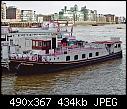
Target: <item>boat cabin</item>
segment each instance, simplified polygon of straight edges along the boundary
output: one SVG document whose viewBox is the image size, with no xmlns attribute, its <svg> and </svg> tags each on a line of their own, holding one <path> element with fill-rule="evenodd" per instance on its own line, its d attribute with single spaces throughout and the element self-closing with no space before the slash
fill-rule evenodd
<svg viewBox="0 0 127 109">
<path fill-rule="evenodd" d="M 119 37 L 111 37 L 111 40 L 107 41 L 95 41 L 96 44 L 103 44 L 108 52 L 110 53 L 108 54 L 114 53 L 120 51 L 121 51 L 121 46 L 122 40 L 121 42 Z"/>
<path fill-rule="evenodd" d="M 46 53 L 49 53 L 49 49 L 51 49 L 51 40 L 32 40 L 32 49 L 39 50 L 46 50 Z"/>
</svg>

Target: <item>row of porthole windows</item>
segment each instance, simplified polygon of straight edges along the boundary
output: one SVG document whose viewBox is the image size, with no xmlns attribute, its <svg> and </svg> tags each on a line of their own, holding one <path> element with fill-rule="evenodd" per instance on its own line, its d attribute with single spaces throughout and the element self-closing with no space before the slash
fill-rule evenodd
<svg viewBox="0 0 127 109">
<path fill-rule="evenodd" d="M 66 56 L 66 61 L 69 61 L 70 60 L 70 56 Z M 78 55 L 75 55 L 74 58 L 74 60 L 78 60 Z M 86 58 L 86 54 L 82 54 L 82 59 Z M 99 52 L 97 52 L 96 51 L 95 56 L 99 56 Z M 92 57 L 92 53 L 89 53 L 89 57 Z"/>
<path fill-rule="evenodd" d="M 66 56 L 66 61 L 69 61 L 70 60 L 70 56 Z M 75 55 L 74 58 L 74 60 L 78 60 L 78 55 Z M 82 59 L 86 58 L 86 54 L 82 54 Z M 99 56 L 99 52 L 97 52 L 96 51 L 95 56 Z M 89 57 L 92 57 L 92 53 L 89 53 Z M 51 61 L 51 57 L 49 60 Z M 59 57 L 56 58 L 59 59 Z M 56 59 L 55 57 L 54 60 Z"/>
</svg>

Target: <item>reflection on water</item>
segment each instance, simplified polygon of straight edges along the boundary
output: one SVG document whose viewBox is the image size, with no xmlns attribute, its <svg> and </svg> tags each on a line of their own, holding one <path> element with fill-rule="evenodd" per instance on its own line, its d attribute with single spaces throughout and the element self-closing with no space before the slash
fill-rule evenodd
<svg viewBox="0 0 127 109">
<path fill-rule="evenodd" d="M 110 60 L 108 61 L 95 64 L 89 66 L 85 66 L 78 68 L 71 69 L 58 72 L 51 73 L 39 75 L 23 76 L 17 76 L 10 74 L 11 75 L 6 74 L 2 75 L 2 89 L 1 87 L 2 94 L 10 94 L 14 95 L 19 94 L 31 94 L 35 95 L 50 94 L 85 94 L 83 95 L 92 94 L 126 94 L 125 90 L 126 82 L 126 77 L 125 68 L 126 64 L 125 56 L 126 58 L 125 46 L 126 44 L 124 38 L 125 40 L 125 34 L 121 35 L 121 31 L 118 32 L 120 35 L 124 45 L 122 45 L 123 53 L 123 58 L 121 59 Z M 77 27 L 77 31 L 79 30 L 81 31 L 85 28 L 81 27 Z M 88 32 L 87 28 L 94 28 L 87 26 L 89 27 L 85 27 L 86 32 Z M 102 31 L 98 31 L 100 32 L 104 32 L 103 29 Z M 108 28 L 107 24 L 105 28 L 107 28 Z M 96 35 L 93 39 L 98 36 Z M 112 26 L 109 28 L 113 28 Z M 92 30 L 90 31 L 94 31 L 96 30 Z M 104 28 L 104 27 L 102 27 L 100 28 Z"/>
</svg>

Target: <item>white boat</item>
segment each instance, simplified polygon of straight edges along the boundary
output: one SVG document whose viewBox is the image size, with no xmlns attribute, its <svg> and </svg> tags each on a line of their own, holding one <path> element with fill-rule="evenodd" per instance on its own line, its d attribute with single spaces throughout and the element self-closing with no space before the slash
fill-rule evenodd
<svg viewBox="0 0 127 109">
<path fill-rule="evenodd" d="M 122 58 L 122 55 L 121 42 L 119 37 L 111 37 L 111 39 L 106 41 L 98 41 L 92 42 L 82 41 L 78 41 L 75 36 L 72 35 L 72 31 L 73 29 L 72 28 L 70 32 L 66 31 L 63 32 L 59 31 L 57 33 L 55 32 L 47 38 L 37 39 L 32 39 L 32 50 L 28 51 L 30 52 L 24 53 L 27 54 L 23 57 L 24 54 L 21 54 L 23 55 L 19 57 L 18 54 L 13 59 L 10 55 L 10 62 L 9 67 L 11 72 L 15 72 L 18 75 L 32 74 L 41 73 L 45 73 L 57 71 L 65 69 L 73 68 L 85 65 L 89 65 L 94 63 L 117 58 Z"/>
</svg>

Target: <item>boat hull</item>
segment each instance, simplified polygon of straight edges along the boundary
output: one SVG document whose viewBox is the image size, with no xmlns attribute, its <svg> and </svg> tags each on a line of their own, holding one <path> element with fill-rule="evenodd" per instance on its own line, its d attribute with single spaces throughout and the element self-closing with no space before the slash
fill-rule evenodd
<svg viewBox="0 0 127 109">
<path fill-rule="evenodd" d="M 89 65 L 95 63 L 104 61 L 113 59 L 118 58 L 122 58 L 122 52 L 123 51 L 119 52 L 108 55 L 96 58 L 81 60 L 70 62 L 40 62 L 42 63 L 34 62 L 30 62 L 20 61 L 22 62 L 16 61 L 10 61 L 10 71 L 16 73 L 16 75 L 24 75 L 39 74 L 52 72 L 56 72 L 62 70 L 73 68 L 79 67 L 85 65 Z"/>
<path fill-rule="evenodd" d="M 1 67 L 2 71 L 2 74 L 8 74 L 9 73 L 9 69 L 5 67 Z"/>
</svg>

